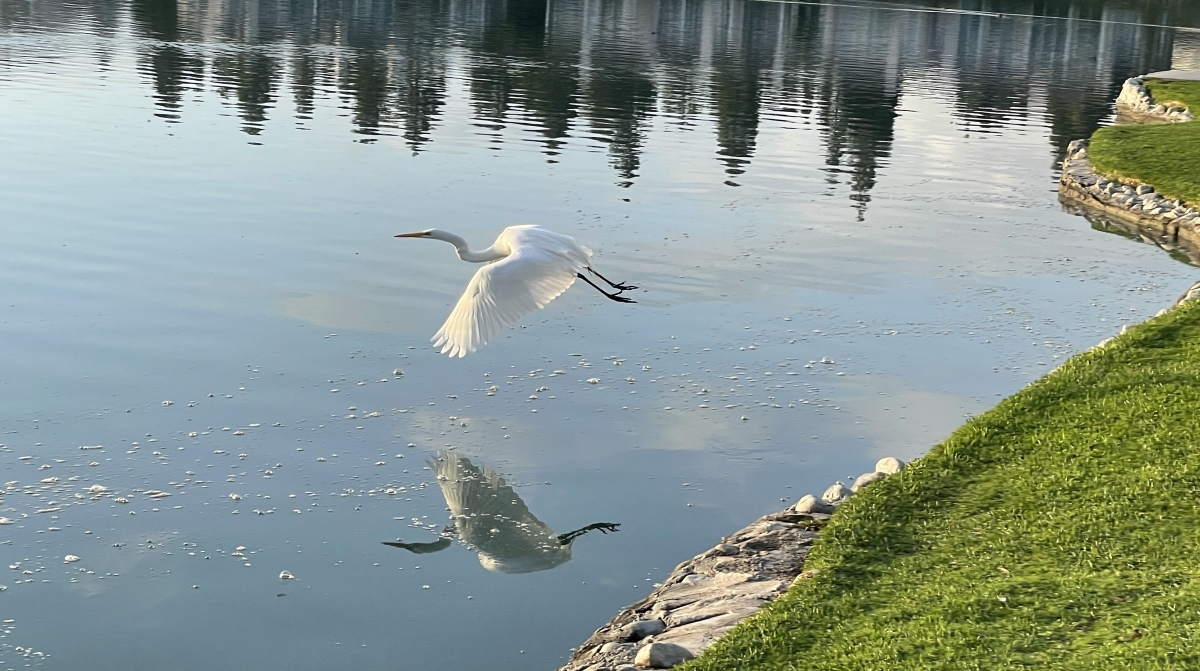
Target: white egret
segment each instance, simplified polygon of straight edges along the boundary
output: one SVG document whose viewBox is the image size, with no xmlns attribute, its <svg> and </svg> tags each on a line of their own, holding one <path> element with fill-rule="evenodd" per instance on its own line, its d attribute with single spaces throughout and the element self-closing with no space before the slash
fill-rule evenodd
<svg viewBox="0 0 1200 671">
<path fill-rule="evenodd" d="M 556 534 L 529 511 L 524 502 L 504 478 L 488 467 L 478 467 L 457 453 L 441 452 L 427 462 L 435 476 L 453 520 L 453 526 L 447 527 L 438 541 L 423 543 L 407 543 L 399 540 L 383 543 L 419 554 L 434 553 L 449 547 L 452 535 L 477 552 L 481 565 L 489 571 L 508 573 L 528 573 L 550 569 L 570 560 L 573 543 L 578 537 L 590 531 L 615 532 L 620 525 L 613 523 L 597 523 L 563 534 Z"/>
<path fill-rule="evenodd" d="M 400 238 L 425 238 L 444 241 L 454 245 L 460 258 L 467 262 L 487 264 L 477 271 L 446 321 L 433 337 L 434 346 L 450 356 L 462 357 L 478 349 L 514 324 L 524 315 L 542 307 L 569 288 L 577 278 L 582 279 L 612 300 L 624 303 L 636 302 L 619 294 L 637 287 L 609 281 L 590 266 L 591 250 L 567 236 L 531 224 L 507 227 L 491 246 L 481 251 L 472 251 L 462 237 L 437 228 L 394 236 Z M 593 275 L 618 291 L 610 294 L 591 281 L 584 273 Z"/>
</svg>

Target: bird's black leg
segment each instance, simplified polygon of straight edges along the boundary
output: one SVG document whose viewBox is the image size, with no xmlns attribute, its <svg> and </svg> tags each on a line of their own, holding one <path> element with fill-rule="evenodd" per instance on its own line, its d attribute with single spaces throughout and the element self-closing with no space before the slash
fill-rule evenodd
<svg viewBox="0 0 1200 671">
<path fill-rule="evenodd" d="M 567 533 L 561 534 L 558 537 L 560 544 L 565 545 L 571 542 L 576 538 L 592 530 L 598 530 L 605 534 L 618 531 L 620 523 L 595 523 Z"/>
<path fill-rule="evenodd" d="M 583 280 L 587 283 L 595 288 L 608 298 L 615 301 L 625 303 L 637 303 L 633 300 L 619 295 L 620 292 L 614 294 L 610 294 L 606 292 L 600 287 L 594 283 L 581 273 L 577 273 L 577 277 Z"/>
<path fill-rule="evenodd" d="M 621 283 L 615 283 L 609 280 L 589 266 L 588 265 L 587 270 L 607 283 L 612 287 L 621 291 L 638 289 L 638 286 L 628 285 Z"/>
</svg>

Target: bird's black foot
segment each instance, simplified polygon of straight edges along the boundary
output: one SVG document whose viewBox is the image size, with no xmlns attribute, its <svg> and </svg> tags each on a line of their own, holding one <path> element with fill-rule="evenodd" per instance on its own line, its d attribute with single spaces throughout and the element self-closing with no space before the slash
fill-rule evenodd
<svg viewBox="0 0 1200 671">
<path fill-rule="evenodd" d="M 628 303 L 635 303 L 637 302 L 619 295 L 622 291 L 635 288 L 637 287 L 628 287 L 620 288 L 614 284 L 605 280 L 607 282 L 615 288 L 619 288 L 619 292 L 611 294 L 601 288 L 581 273 L 577 273 L 577 277 L 593 287 L 608 298 L 617 302 Z"/>
<path fill-rule="evenodd" d="M 571 542 L 576 538 L 592 530 L 598 530 L 605 534 L 618 531 L 620 523 L 594 523 L 582 528 L 558 536 L 558 539 L 561 544 L 565 545 Z"/>
<path fill-rule="evenodd" d="M 587 269 L 590 273 L 601 279 L 611 287 L 620 291 L 633 290 L 638 288 L 637 286 L 627 285 L 622 282 L 618 283 L 615 283 L 605 277 L 593 269 L 589 266 Z"/>
</svg>

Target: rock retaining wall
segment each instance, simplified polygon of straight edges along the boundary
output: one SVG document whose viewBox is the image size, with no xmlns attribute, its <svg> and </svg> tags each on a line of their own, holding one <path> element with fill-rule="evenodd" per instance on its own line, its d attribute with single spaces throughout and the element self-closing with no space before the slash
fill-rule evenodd
<svg viewBox="0 0 1200 671">
<path fill-rule="evenodd" d="M 1076 140 L 1069 145 L 1060 180 L 1060 194 L 1134 225 L 1139 232 L 1152 238 L 1157 243 L 1195 247 L 1200 246 L 1200 211 L 1186 206 L 1179 201 L 1164 198 L 1149 185 L 1131 186 L 1107 179 L 1094 171 L 1087 156 L 1088 140 Z"/>
<path fill-rule="evenodd" d="M 1121 92 L 1116 101 L 1119 111 L 1130 113 L 1138 117 L 1143 121 L 1176 122 L 1194 121 L 1194 115 L 1188 108 L 1175 106 L 1169 107 L 1155 102 L 1147 89 L 1142 78 L 1130 78 L 1124 82 Z"/>
<path fill-rule="evenodd" d="M 810 576 L 804 570 L 805 560 L 821 529 L 839 504 L 870 483 L 903 469 L 904 463 L 892 457 L 879 460 L 874 471 L 859 476 L 852 490 L 837 482 L 819 498 L 808 494 L 791 508 L 762 518 L 722 540 L 715 547 L 679 565 L 648 597 L 626 608 L 583 643 L 559 671 L 630 671 L 647 668 L 669 668 L 699 654 L 736 625 L 785 592 L 792 583 Z"/>
</svg>

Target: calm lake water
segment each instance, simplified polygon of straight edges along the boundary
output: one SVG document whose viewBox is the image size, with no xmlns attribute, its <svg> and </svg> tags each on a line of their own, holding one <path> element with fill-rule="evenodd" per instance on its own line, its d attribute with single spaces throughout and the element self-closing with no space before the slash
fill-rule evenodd
<svg viewBox="0 0 1200 671">
<path fill-rule="evenodd" d="M 787 3 L 738 0 L 463 0 L 267 2 L 206 0 L 0 0 L 0 466 L 3 470 L 0 669 L 551 669 L 598 626 L 685 559 L 758 516 L 867 469 L 881 456 L 918 457 L 961 423 L 1078 352 L 1167 306 L 1197 275 L 1159 248 L 1102 232 L 1062 210 L 1055 195 L 1056 162 L 1066 144 L 1107 122 L 1124 77 L 1200 61 L 1200 32 L 1195 2 L 950 2 L 952 13 L 916 5 Z M 611 303 L 581 283 L 474 356 L 450 361 L 428 345 L 474 270 L 444 244 L 391 236 L 436 225 L 482 246 L 515 223 L 540 223 L 593 247 L 600 272 L 639 285 L 634 306 Z M 562 547 L 553 537 L 598 522 L 620 523 L 619 533 L 590 532 Z"/>
</svg>

